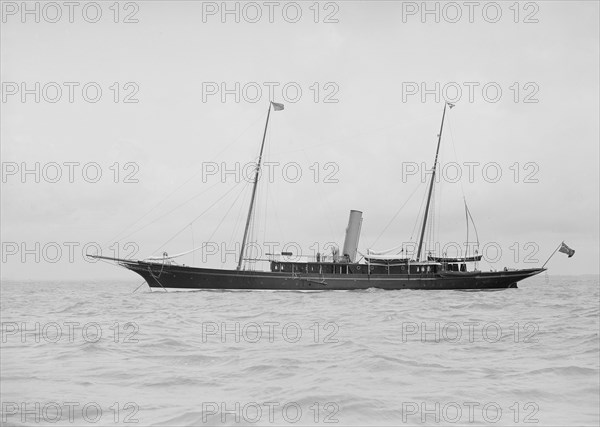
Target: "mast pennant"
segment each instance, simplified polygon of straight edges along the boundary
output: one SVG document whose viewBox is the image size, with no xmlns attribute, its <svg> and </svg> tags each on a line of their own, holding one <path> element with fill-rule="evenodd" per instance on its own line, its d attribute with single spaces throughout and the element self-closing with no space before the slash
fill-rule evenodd
<svg viewBox="0 0 600 427">
<path fill-rule="evenodd" d="M 274 111 L 279 111 L 284 110 L 284 104 L 272 102 L 271 103 L 273 107 Z"/>
</svg>

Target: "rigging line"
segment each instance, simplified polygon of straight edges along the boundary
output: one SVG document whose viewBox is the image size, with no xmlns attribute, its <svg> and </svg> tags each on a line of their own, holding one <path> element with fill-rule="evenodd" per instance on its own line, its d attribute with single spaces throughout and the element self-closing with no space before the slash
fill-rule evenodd
<svg viewBox="0 0 600 427">
<path fill-rule="evenodd" d="M 435 253 L 436 243 L 439 243 L 440 238 L 439 233 L 439 229 L 441 209 L 441 184 L 444 180 L 440 177 L 440 182 L 434 186 L 434 205 L 432 215 L 432 245 L 431 247 Z"/>
<path fill-rule="evenodd" d="M 250 219 L 248 225 L 248 230 L 246 244 L 244 248 L 244 253 L 242 257 L 242 270 L 244 270 L 248 267 L 249 269 L 249 262 L 247 258 L 248 248 L 251 247 L 255 237 L 254 235 L 255 227 L 255 223 L 258 206 L 255 204 L 250 214 Z M 261 188 L 257 187 L 255 197 L 258 198 L 260 194 L 260 189 Z"/>
<path fill-rule="evenodd" d="M 235 185 L 214 202 L 200 214 L 191 221 L 192 224 L 194 222 L 207 212 L 219 202 L 239 185 L 239 183 L 235 183 L 237 184 Z M 172 241 L 172 240 L 183 232 L 188 226 L 187 224 L 186 226 L 181 229 L 174 235 L 164 243 L 157 248 L 153 253 L 155 253 Z"/>
<path fill-rule="evenodd" d="M 108 241 L 109 243 L 118 237 L 129 229 L 134 226 L 147 216 L 174 194 L 179 190 L 202 172 L 202 168 L 195 173 L 171 192 L 168 194 L 149 210 L 135 221 L 120 232 L 116 234 L 113 238 Z M 232 142 L 227 145 L 220 151 L 212 157 L 212 161 L 217 158 L 224 152 L 233 145 L 245 134 L 248 129 L 256 124 L 263 116 L 262 112 L 258 117 L 238 135 Z M 121 240 L 126 237 L 124 237 L 119 240 Z"/>
<path fill-rule="evenodd" d="M 272 208 L 272 210 L 280 237 L 278 240 L 284 242 L 286 241 L 284 233 L 282 231 L 281 224 L 277 207 L 278 205 L 274 202 L 273 197 L 273 193 L 276 195 L 281 193 L 280 188 L 280 180 L 276 180 L 274 179 L 273 183 L 275 188 L 273 192 L 270 185 L 266 185 L 266 191 L 265 208 L 268 212 L 270 205 Z M 268 148 L 268 155 L 270 160 L 273 160 L 271 149 L 271 144 L 269 144 L 267 148 Z M 265 222 L 265 236 L 266 234 L 266 220 Z M 283 171 L 282 176 L 283 178 Z"/>
<path fill-rule="evenodd" d="M 257 184 L 255 197 L 257 201 L 254 205 L 251 213 L 250 214 L 250 218 L 247 241 L 244 254 L 248 254 L 248 248 L 253 242 L 255 246 L 257 245 L 261 227 L 261 219 L 263 216 L 261 209 L 263 195 L 265 186 L 267 185 L 259 186 L 261 176 L 259 172 L 257 179 Z M 262 158 L 266 161 L 272 129 L 271 128 L 267 128 L 265 139 L 265 147 L 266 151 Z M 249 256 L 245 255 L 243 260 L 242 267 L 251 269 L 253 266 L 252 262 L 246 258 L 250 258 Z M 263 175 L 265 170 L 264 168 L 261 171 Z M 257 159 L 257 165 L 258 163 L 258 157 Z"/>
<path fill-rule="evenodd" d="M 286 235 L 283 231 L 281 225 L 281 221 L 279 217 L 279 213 L 277 207 L 278 205 L 273 198 L 277 195 L 282 193 L 281 188 L 280 180 L 274 180 L 274 190 L 275 196 L 270 193 L 268 195 L 269 200 L 273 208 L 274 215 L 276 220 L 280 241 L 287 242 Z M 284 191 L 283 194 L 288 194 L 288 192 Z"/>
<path fill-rule="evenodd" d="M 135 293 L 139 288 L 145 284 L 146 284 L 146 283 L 145 279 L 143 282 L 142 280 L 142 283 L 137 287 L 136 288 L 132 293 Z"/>
<path fill-rule="evenodd" d="M 266 239 L 268 220 L 268 216 L 269 212 L 268 207 L 268 197 L 270 189 L 269 181 L 269 177 L 267 175 L 267 182 L 263 184 L 264 191 L 261 192 L 259 196 L 262 197 L 261 203 L 264 210 L 262 217 L 263 221 L 263 227 L 262 229 L 263 233 L 262 240 L 264 246 Z M 271 136 L 273 131 L 274 125 L 268 129 L 266 145 L 266 151 L 265 160 L 271 160 L 271 143 L 272 139 Z M 260 226 L 259 231 L 260 233 Z"/>
<path fill-rule="evenodd" d="M 452 146 L 454 154 L 454 158 L 457 163 L 458 163 L 458 157 L 454 141 L 452 126 L 452 122 L 450 119 L 448 123 L 450 135 L 450 139 Z M 466 198 L 464 190 L 463 182 L 462 169 L 460 173 L 461 173 L 459 181 L 460 186 L 462 195 L 465 206 L 467 209 L 467 205 Z M 468 221 L 467 223 L 467 237 L 468 235 Z M 468 242 L 468 237 L 467 240 Z"/>
<path fill-rule="evenodd" d="M 230 236 L 229 242 L 229 246 L 233 245 L 234 236 L 236 236 L 238 232 L 241 221 L 242 215 L 244 211 L 244 208 L 246 204 L 244 203 L 245 199 L 245 197 L 244 197 L 240 206 L 233 230 Z"/>
<path fill-rule="evenodd" d="M 266 241 L 270 227 L 271 217 L 271 213 L 269 209 L 269 197 L 271 190 L 270 186 L 266 185 L 265 188 L 263 204 L 264 213 L 263 216 L 264 220 L 263 227 L 263 234 L 262 238 L 263 246 Z"/>
<path fill-rule="evenodd" d="M 118 262 L 115 263 L 115 261 L 111 261 L 104 259 L 96 259 L 99 261 L 108 264 L 112 266 L 117 265 L 122 268 L 126 269 L 128 268 L 124 266 Z"/>
<path fill-rule="evenodd" d="M 190 223 L 191 234 L 192 240 L 192 262 L 195 266 L 195 247 L 194 236 L 193 223 Z"/>
<path fill-rule="evenodd" d="M 226 218 L 233 207 L 237 202 L 239 198 L 243 193 L 245 190 L 248 184 L 248 182 L 246 181 L 240 192 L 238 194 L 231 205 L 228 209 L 215 229 L 208 239 L 208 242 L 211 242 L 212 239 Z"/>
<path fill-rule="evenodd" d="M 247 245 L 245 253 L 248 253 L 248 244 L 252 244 L 256 245 L 257 243 L 260 226 L 259 221 L 260 223 L 260 214 L 261 216 L 260 208 L 260 204 L 255 204 L 255 209 L 252 215 Z M 257 198 L 261 196 L 262 192 L 257 190 Z M 246 255 L 247 259 L 250 257 Z"/>
<path fill-rule="evenodd" d="M 439 234 L 436 233 L 436 229 L 439 227 L 440 193 L 440 185 L 434 187 L 434 203 L 432 215 L 432 231 L 431 229 L 432 237 L 431 235 L 432 240 L 432 244 L 431 248 L 435 249 L 436 238 L 439 238 Z"/>
<path fill-rule="evenodd" d="M 412 243 L 414 235 L 414 234 L 417 228 L 418 224 L 421 224 L 420 217 L 427 194 L 427 187 L 425 187 L 425 191 L 423 195 L 422 201 L 418 212 L 417 215 L 411 236 L 410 240 Z M 417 232 L 420 231 L 420 226 L 419 229 Z"/>
<path fill-rule="evenodd" d="M 449 119 L 448 126 L 449 124 L 450 138 L 454 154 L 455 160 L 458 164 L 458 158 L 454 142 L 452 127 L 452 123 Z M 462 169 L 460 173 L 461 173 L 459 181 L 463 198 L 465 198 L 465 196 L 463 184 Z"/>
<path fill-rule="evenodd" d="M 331 239 L 332 237 L 331 243 L 336 241 L 331 221 L 331 215 L 333 211 L 329 203 L 329 199 L 323 196 L 320 184 L 322 183 L 317 181 L 316 185 L 318 194 L 321 200 L 321 208 L 324 212 Z M 310 160 L 305 150 L 301 148 L 301 151 L 308 163 L 310 163 Z M 320 164 L 317 169 L 317 176 L 319 181 L 321 180 L 321 175 L 319 170 Z M 335 164 L 339 169 L 339 165 Z"/>
<path fill-rule="evenodd" d="M 434 217 L 433 221 L 434 223 L 433 234 L 434 246 L 437 242 L 441 244 L 441 237 L 440 230 L 442 222 L 443 197 L 444 183 L 445 183 L 443 173 L 444 172 L 443 168 L 440 168 L 440 173 L 438 176 L 439 182 L 434 187 L 435 200 L 434 201 Z M 440 164 L 442 164 L 444 159 L 444 152 L 442 151 L 440 158 Z"/>
<path fill-rule="evenodd" d="M 439 205 L 439 196 L 440 192 L 439 189 L 439 185 L 434 187 L 434 197 L 432 217 L 431 238 L 431 243 L 430 252 L 435 249 L 436 238 L 439 236 L 436 234 L 436 229 L 438 225 Z"/>
<path fill-rule="evenodd" d="M 270 184 L 275 185 L 276 179 L 268 174 L 266 183 L 263 189 L 259 195 L 261 197 L 260 202 L 260 210 L 265 213 L 260 217 L 262 220 L 262 228 L 259 228 L 259 233 L 262 229 L 262 241 L 264 246 L 270 230 L 270 215 L 276 215 L 276 209 L 274 205 L 270 205 L 271 195 L 274 191 L 274 190 Z M 266 158 L 270 161 L 272 161 L 271 154 L 271 145 L 269 144 L 267 148 Z M 272 183 L 269 178 L 273 179 Z"/>
<path fill-rule="evenodd" d="M 461 172 L 459 182 L 464 203 L 465 207 L 465 211 L 467 232 L 465 246 L 465 256 L 468 256 L 469 252 L 469 217 L 472 224 L 476 235 L 477 243 L 477 251 L 479 244 L 479 240 L 475 224 L 467 204 L 466 197 L 464 189 L 462 171 Z M 453 131 L 452 124 L 452 120 L 449 120 L 449 126 L 450 138 L 454 154 L 455 160 L 458 164 L 458 157 L 454 141 Z M 461 248 L 462 251 L 462 245 Z"/>
<path fill-rule="evenodd" d="M 475 223 L 470 212 L 470 210 L 466 204 L 465 205 L 466 209 L 469 217 L 473 226 L 475 233 L 477 241 L 477 246 L 479 246 L 479 239 L 478 234 Z"/>
<path fill-rule="evenodd" d="M 268 197 L 270 202 L 273 207 L 274 217 L 275 215 L 275 221 L 277 225 L 278 230 L 281 237 L 281 240 L 285 242 L 286 241 L 286 237 L 281 226 L 281 222 L 279 219 L 278 211 L 277 211 L 275 202 L 274 202 L 270 193 L 269 192 Z"/>
<path fill-rule="evenodd" d="M 426 189 L 424 196 L 423 194 L 422 200 L 417 213 L 409 241 L 412 243 L 414 241 L 414 237 L 415 233 L 419 233 L 422 221 L 420 221 L 421 217 L 421 213 L 423 208 L 424 202 L 427 193 Z"/>
<path fill-rule="evenodd" d="M 138 232 L 155 223 L 161 219 L 169 215 L 178 209 L 200 196 L 206 193 L 213 188 L 222 183 L 218 181 L 214 183 L 214 184 L 180 204 L 169 211 L 140 227 L 120 238 L 120 240 L 125 239 Z"/>
<path fill-rule="evenodd" d="M 436 216 L 435 216 L 437 209 L 437 204 L 438 186 L 433 183 L 433 187 L 431 197 L 431 207 L 429 211 L 429 218 L 426 220 L 431 223 L 427 232 L 429 236 L 429 253 L 431 250 L 433 243 L 435 231 L 435 222 Z"/>
<path fill-rule="evenodd" d="M 466 232 L 465 251 L 465 257 L 469 257 L 469 223 L 468 212 L 466 202 L 467 201 L 463 199 L 465 208 Z"/>
<path fill-rule="evenodd" d="M 467 232 L 466 247 L 465 252 L 468 254 L 464 256 L 468 256 L 469 244 L 469 217 L 472 223 L 476 236 L 477 242 L 477 246 L 479 246 L 479 240 L 478 235 L 474 221 L 469 210 L 464 189 L 462 173 L 460 177 L 459 182 L 464 203 L 466 212 L 466 222 Z M 452 126 L 452 122 L 450 119 L 449 124 L 449 128 L 452 146 L 454 153 L 455 159 L 458 164 L 458 158 L 454 141 Z"/>
<path fill-rule="evenodd" d="M 370 246 L 371 247 L 372 247 L 378 242 L 381 237 L 387 230 L 399 214 L 419 188 L 422 185 L 419 182 L 413 191 L 405 201 L 403 204 L 397 211 L 385 227 L 380 233 L 375 240 Z"/>
<path fill-rule="evenodd" d="M 152 271 L 150 266 L 148 266 L 148 271 L 151 275 L 154 280 L 162 287 L 165 292 L 167 292 L 167 290 L 158 279 L 161 277 L 164 267 L 165 264 L 163 263 L 161 267 L 161 269 L 158 275 L 156 277 Z"/>
<path fill-rule="evenodd" d="M 434 185 L 432 189 L 431 206 L 427 220 L 426 238 L 426 242 L 428 246 L 426 251 L 430 253 L 433 242 L 433 233 L 435 214 L 434 216 L 435 211 L 436 195 L 436 186 Z"/>
<path fill-rule="evenodd" d="M 242 265 L 243 270 L 247 268 L 250 269 L 252 266 L 249 259 L 248 253 L 248 249 L 251 245 L 253 243 L 255 227 L 255 218 L 253 212 L 249 226 L 247 243 L 245 247 Z"/>
<path fill-rule="evenodd" d="M 285 191 L 285 185 L 283 186 L 284 190 L 282 191 L 281 179 L 276 179 L 278 180 L 274 180 L 274 192 L 268 192 L 267 195 L 268 200 L 273 208 L 273 214 L 275 217 L 275 221 L 277 225 L 277 230 L 279 234 L 279 241 L 286 243 L 289 241 L 287 239 L 288 235 L 284 232 L 284 228 L 281 227 L 281 220 L 279 216 L 279 211 L 277 207 L 279 206 L 275 201 L 274 197 L 281 193 L 288 194 L 289 192 Z M 272 160 L 273 158 L 271 152 L 269 152 Z M 283 171 L 282 176 L 283 178 Z"/>
</svg>

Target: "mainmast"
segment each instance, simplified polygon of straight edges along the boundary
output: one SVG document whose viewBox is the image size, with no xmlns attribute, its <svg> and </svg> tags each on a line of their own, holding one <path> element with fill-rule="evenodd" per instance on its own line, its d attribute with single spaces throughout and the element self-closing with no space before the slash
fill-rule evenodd
<svg viewBox="0 0 600 427">
<path fill-rule="evenodd" d="M 255 174 L 250 204 L 243 237 L 240 254 L 237 267 L 237 270 L 241 270 L 247 241 L 249 228 L 254 206 L 255 199 L 261 165 L 267 130 L 272 106 L 275 111 L 283 110 L 284 108 L 283 104 L 270 102 L 263 136 Z"/>
<path fill-rule="evenodd" d="M 435 179 L 436 169 L 441 141 L 444 122 L 445 115 L 447 106 L 453 107 L 455 105 L 450 103 L 444 102 L 444 108 L 441 123 L 440 131 L 438 135 L 438 140 L 436 152 L 428 195 L 421 233 L 418 248 L 416 260 L 419 261 L 422 249 L 423 240 L 426 227 L 429 210 L 433 187 Z"/>
</svg>

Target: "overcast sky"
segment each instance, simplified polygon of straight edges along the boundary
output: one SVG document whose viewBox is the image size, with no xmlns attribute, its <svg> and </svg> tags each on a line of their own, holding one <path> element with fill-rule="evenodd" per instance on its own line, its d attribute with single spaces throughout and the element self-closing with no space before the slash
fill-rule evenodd
<svg viewBox="0 0 600 427">
<path fill-rule="evenodd" d="M 230 249 L 241 240 L 250 187 L 230 173 L 221 184 L 221 170 L 252 162 L 258 154 L 272 86 L 273 101 L 285 103 L 285 111 L 272 112 L 266 150 L 272 184 L 259 190 L 256 235 L 259 241 L 297 242 L 304 254 L 333 241 L 342 245 L 350 208 L 364 211 L 360 249 L 385 249 L 410 241 L 426 188 L 421 172 L 432 165 L 445 95 L 457 105 L 447 113 L 441 152 L 442 179 L 436 188 L 434 229 L 440 243 L 466 240 L 463 199 L 467 199 L 486 258 L 495 258 L 494 248 L 502 248 L 501 258 L 481 269 L 540 266 L 562 240 L 577 251 L 572 259 L 558 253 L 549 264 L 549 274 L 599 274 L 599 3 L 594 1 L 557 1 L 480 3 L 471 10 L 462 3 L 426 3 L 434 13 L 423 14 L 422 2 L 314 2 L 263 4 L 226 3 L 231 13 L 223 14 L 222 2 L 121 2 L 118 9 L 111 2 L 81 3 L 71 11 L 66 4 L 27 3 L 30 13 L 23 14 L 21 2 L 3 2 L 1 35 L 2 279 L 26 280 L 111 279 L 135 280 L 133 273 L 82 259 L 82 247 L 101 244 L 104 254 L 142 258 L 159 252 L 180 253 L 209 240 Z M 200 252 L 181 261 L 187 264 L 234 267 L 235 256 L 210 255 L 203 264 Z M 463 180 L 454 179 L 459 169 Z"/>
</svg>

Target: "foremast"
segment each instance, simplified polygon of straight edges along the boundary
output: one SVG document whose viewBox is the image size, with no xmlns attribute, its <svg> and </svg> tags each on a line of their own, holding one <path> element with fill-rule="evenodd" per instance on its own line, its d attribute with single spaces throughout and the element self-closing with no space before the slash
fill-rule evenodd
<svg viewBox="0 0 600 427">
<path fill-rule="evenodd" d="M 237 268 L 237 270 L 241 270 L 248 237 L 249 228 L 253 212 L 261 165 L 264 148 L 270 115 L 272 108 L 275 111 L 283 110 L 284 108 L 283 104 L 270 102 L 262 140 L 261 146 L 254 178 L 252 193 L 248 213 L 243 237 L 241 247 Z"/>
</svg>

